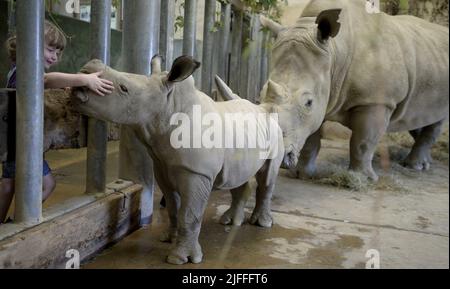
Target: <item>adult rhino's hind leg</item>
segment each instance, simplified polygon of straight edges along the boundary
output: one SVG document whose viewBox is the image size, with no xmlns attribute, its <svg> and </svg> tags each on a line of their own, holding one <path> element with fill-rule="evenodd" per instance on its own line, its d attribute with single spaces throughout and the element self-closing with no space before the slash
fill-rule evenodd
<svg viewBox="0 0 450 289">
<path fill-rule="evenodd" d="M 308 137 L 301 151 L 298 162 L 297 169 L 297 176 L 301 179 L 307 179 L 312 178 L 316 170 L 316 164 L 315 164 L 321 145 L 321 134 L 319 128 L 317 131 Z"/>
<path fill-rule="evenodd" d="M 173 248 L 167 258 L 167 262 L 173 264 L 183 264 L 188 262 L 197 263 L 201 263 L 203 256 L 201 248 L 198 240 L 203 216 L 212 187 L 211 182 L 205 177 L 193 174 L 184 174 L 177 177 L 179 181 L 179 186 L 181 201 L 181 205 L 178 214 L 177 238 Z"/>
<path fill-rule="evenodd" d="M 180 205 L 180 198 L 178 192 L 165 191 L 167 192 L 163 192 L 164 198 L 166 202 L 166 208 L 169 219 L 169 225 L 167 229 L 161 234 L 160 239 L 161 242 L 165 242 L 172 243 L 176 241 L 177 233 L 177 215 L 178 209 Z"/>
<path fill-rule="evenodd" d="M 443 121 L 440 121 L 435 123 L 417 130 L 410 131 L 410 134 L 414 137 L 415 142 L 410 152 L 404 162 L 404 166 L 417 170 L 429 170 L 432 160 L 430 152 L 431 146 L 435 143 L 437 139 L 440 134 Z"/>
<path fill-rule="evenodd" d="M 372 161 L 375 150 L 379 140 L 386 131 L 391 113 L 384 105 L 373 105 L 371 106 L 363 106 L 352 109 L 350 120 L 350 127 L 352 131 L 352 134 L 350 142 L 350 169 L 354 171 L 362 173 L 368 177 L 371 181 L 377 181 L 378 177 L 372 166 Z"/>
<path fill-rule="evenodd" d="M 247 200 L 251 193 L 251 188 L 248 182 L 243 185 L 237 188 L 230 190 L 232 197 L 232 201 L 231 206 L 222 216 L 220 220 L 221 224 L 226 225 L 231 225 L 240 226 L 243 222 L 245 217 L 244 210 L 245 205 Z"/>
</svg>

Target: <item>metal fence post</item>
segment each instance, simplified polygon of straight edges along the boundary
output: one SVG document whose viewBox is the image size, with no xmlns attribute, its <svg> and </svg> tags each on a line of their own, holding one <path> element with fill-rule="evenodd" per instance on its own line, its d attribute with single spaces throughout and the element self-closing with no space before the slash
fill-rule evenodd
<svg viewBox="0 0 450 289">
<path fill-rule="evenodd" d="M 106 179 L 107 138 L 108 130 L 108 125 L 105 121 L 89 118 L 88 123 L 87 158 L 86 193 L 90 194 L 101 193 L 105 193 Z M 110 59 L 111 19 L 111 0 L 99 0 L 91 2 L 91 59 L 96 58 L 102 60 L 105 64 L 109 65 Z"/>
<path fill-rule="evenodd" d="M 219 48 L 218 67 L 218 74 L 224 81 L 228 82 L 228 68 L 229 60 L 228 62 L 230 30 L 231 22 L 231 4 L 222 2 L 221 5 L 221 20 L 222 26 L 220 32 Z"/>
<path fill-rule="evenodd" d="M 136 0 L 123 2 L 124 12 L 122 47 L 122 55 L 124 66 L 124 70 L 131 73 L 149 75 L 151 71 L 150 63 L 153 56 L 157 53 L 159 36 L 159 23 L 160 1 Z M 119 177 L 125 179 L 134 181 L 142 184 L 144 188 L 141 197 L 140 205 L 141 207 L 141 225 L 150 224 L 153 212 L 153 198 L 154 186 L 153 163 L 144 145 L 137 140 L 135 133 L 130 127 L 121 126 L 121 140 L 119 150 Z"/>
<path fill-rule="evenodd" d="M 211 73 L 212 75 L 213 51 L 214 37 L 216 33 L 213 31 L 215 22 L 216 0 L 205 0 L 204 26 L 203 39 L 202 62 L 201 74 L 202 84 L 201 88 L 204 93 L 211 96 L 211 90 L 212 81 Z"/>
<path fill-rule="evenodd" d="M 260 77 L 260 84 L 259 91 L 261 91 L 268 78 L 268 74 L 269 62 L 268 64 L 269 58 L 268 52 L 269 38 L 269 32 L 265 31 L 262 32 L 261 55 L 261 67 L 260 72 L 261 70 Z M 259 96 L 258 99 L 259 101 Z"/>
<path fill-rule="evenodd" d="M 195 56 L 196 29 L 196 10 L 197 12 L 196 1 L 198 0 L 185 0 L 184 11 L 184 16 L 183 39 L 183 55 L 189 55 L 193 57 Z"/>
<path fill-rule="evenodd" d="M 233 9 L 232 30 L 231 29 L 232 37 L 232 43 L 230 65 L 230 71 L 229 75 L 230 75 L 229 79 L 230 87 L 235 93 L 239 93 L 240 75 L 240 71 L 241 65 L 240 64 L 241 57 L 242 39 L 243 17 L 243 12 L 237 9 Z"/>
<path fill-rule="evenodd" d="M 175 13 L 175 0 L 161 0 L 161 4 L 160 35 L 160 53 L 163 55 L 162 68 L 166 70 L 170 69 L 173 61 L 174 55 L 174 35 Z"/>
<path fill-rule="evenodd" d="M 16 222 L 37 223 L 42 220 L 42 177 L 43 155 L 43 124 L 44 66 L 43 62 L 44 34 L 44 0 L 31 1 L 25 0 L 17 0 L 17 42 L 21 44 L 17 46 L 17 101 L 16 130 L 17 136 L 16 153 L 16 171 L 17 171 L 15 188 L 16 192 L 15 211 L 15 218 Z"/>
</svg>

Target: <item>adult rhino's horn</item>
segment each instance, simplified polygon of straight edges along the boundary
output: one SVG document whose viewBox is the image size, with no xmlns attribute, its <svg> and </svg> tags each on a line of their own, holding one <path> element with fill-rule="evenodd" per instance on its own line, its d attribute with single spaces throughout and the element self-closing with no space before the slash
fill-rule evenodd
<svg viewBox="0 0 450 289">
<path fill-rule="evenodd" d="M 284 27 L 280 24 L 262 15 L 260 15 L 260 21 L 262 25 L 266 28 L 268 28 L 276 37 L 278 34 Z"/>
<path fill-rule="evenodd" d="M 223 98 L 226 101 L 238 99 L 242 99 L 237 95 L 232 92 L 232 91 L 220 77 L 216 75 L 215 78 L 215 82 L 217 87 L 220 94 Z"/>
</svg>

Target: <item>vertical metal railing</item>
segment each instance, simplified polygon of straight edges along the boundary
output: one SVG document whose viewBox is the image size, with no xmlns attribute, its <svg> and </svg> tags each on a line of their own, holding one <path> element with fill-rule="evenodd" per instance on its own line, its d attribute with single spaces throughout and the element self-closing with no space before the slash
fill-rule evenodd
<svg viewBox="0 0 450 289">
<path fill-rule="evenodd" d="M 218 68 L 218 74 L 224 81 L 228 82 L 229 60 L 230 39 L 231 17 L 231 4 L 222 2 L 221 5 L 221 24 L 219 45 Z"/>
<path fill-rule="evenodd" d="M 166 70 L 170 70 L 174 57 L 174 36 L 175 14 L 175 0 L 161 0 L 161 5 L 160 28 L 160 53 L 163 57 L 162 68 Z"/>
<path fill-rule="evenodd" d="M 86 192 L 90 194 L 101 193 L 105 193 L 106 181 L 106 169 L 108 125 L 105 121 L 89 118 L 88 123 L 87 158 Z M 110 59 L 111 19 L 111 0 L 98 0 L 91 3 L 91 11 L 91 59 L 96 58 L 102 60 L 105 64 L 109 65 Z"/>
<path fill-rule="evenodd" d="M 158 53 L 159 45 L 160 5 L 161 1 L 133 0 L 133 1 L 123 1 L 123 27 L 122 46 L 123 70 L 132 73 L 147 75 L 151 74 L 151 60 L 154 55 Z M 122 126 L 120 138 L 119 157 L 119 178 L 133 181 L 143 185 L 143 190 L 140 201 L 141 225 L 150 224 L 153 212 L 153 200 L 154 184 L 153 163 L 144 145 L 138 141 L 134 132 L 130 127 Z"/>
<path fill-rule="evenodd" d="M 206 93 L 207 95 L 211 95 L 212 75 L 213 52 L 213 48 L 215 37 L 214 26 L 215 24 L 216 0 L 205 0 L 204 22 L 203 39 L 202 61 L 201 74 L 202 86 L 201 84 L 202 91 Z"/>
<path fill-rule="evenodd" d="M 44 33 L 44 0 L 17 0 L 17 42 L 21 44 L 17 46 L 17 108 L 16 125 L 17 140 L 16 147 L 16 171 L 17 171 L 15 188 L 16 192 L 15 211 L 15 222 L 38 223 L 42 220 L 42 177 L 43 155 L 43 123 L 44 67 L 43 63 Z"/>
<path fill-rule="evenodd" d="M 244 14 L 241 10 L 237 9 L 233 9 L 232 28 L 231 27 L 232 41 L 231 53 L 230 66 L 229 71 L 231 71 L 230 75 L 229 82 L 230 87 L 234 92 L 239 93 L 240 80 L 241 62 L 242 40 L 243 20 Z"/>
<path fill-rule="evenodd" d="M 196 28 L 196 20 L 197 4 L 197 0 L 185 0 L 184 9 L 184 15 L 183 38 L 183 55 L 189 55 L 195 57 Z"/>
</svg>

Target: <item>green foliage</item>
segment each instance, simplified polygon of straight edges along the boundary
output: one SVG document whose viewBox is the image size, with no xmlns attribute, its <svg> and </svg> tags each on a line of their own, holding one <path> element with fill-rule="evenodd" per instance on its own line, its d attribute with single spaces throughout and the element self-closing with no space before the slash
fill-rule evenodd
<svg viewBox="0 0 450 289">
<path fill-rule="evenodd" d="M 283 4 L 287 5 L 288 1 L 286 0 L 241 0 L 244 4 L 245 6 L 249 8 L 251 13 L 257 13 L 262 14 L 270 18 L 275 20 L 279 20 L 281 16 L 282 12 L 281 8 Z"/>
</svg>

